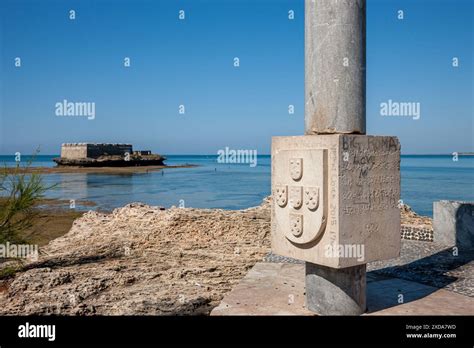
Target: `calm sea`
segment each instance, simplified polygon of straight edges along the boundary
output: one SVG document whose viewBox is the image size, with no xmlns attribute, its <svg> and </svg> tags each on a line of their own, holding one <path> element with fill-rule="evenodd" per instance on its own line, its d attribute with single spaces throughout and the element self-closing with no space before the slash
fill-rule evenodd
<svg viewBox="0 0 474 348">
<path fill-rule="evenodd" d="M 196 164 L 200 167 L 190 168 L 166 169 L 162 172 L 117 175 L 95 174 L 52 174 L 44 175 L 44 182 L 58 185 L 47 193 L 47 198 L 68 199 L 94 201 L 97 205 L 94 209 L 112 209 L 133 202 L 139 202 L 167 207 L 182 204 L 186 207 L 207 208 L 240 209 L 259 205 L 264 197 L 270 195 L 270 156 L 259 156 L 257 167 L 241 164 L 218 164 L 216 156 L 168 156 L 167 165 L 187 164 Z M 426 156 L 410 155 L 402 157 L 401 167 L 402 185 L 402 199 L 420 214 L 432 216 L 432 201 L 445 199 L 454 200 L 474 201 L 474 156 L 462 157 L 456 162 L 449 156 Z M 51 159 L 58 156 L 38 156 L 33 163 L 34 166 L 55 166 Z M 5 163 L 10 166 L 15 164 L 13 156 L 0 156 L 0 164 Z"/>
</svg>

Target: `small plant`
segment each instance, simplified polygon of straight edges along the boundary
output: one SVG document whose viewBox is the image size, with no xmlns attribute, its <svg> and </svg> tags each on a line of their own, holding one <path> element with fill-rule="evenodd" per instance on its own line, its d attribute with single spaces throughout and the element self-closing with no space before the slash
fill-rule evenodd
<svg viewBox="0 0 474 348">
<path fill-rule="evenodd" d="M 20 243 L 25 242 L 20 233 L 31 227 L 35 218 L 40 213 L 34 207 L 38 201 L 50 187 L 45 187 L 42 180 L 42 176 L 37 173 L 28 173 L 33 160 L 39 152 L 38 149 L 33 156 L 28 161 L 25 166 L 21 166 L 19 162 L 14 168 L 4 166 L 0 171 L 0 243 Z"/>
<path fill-rule="evenodd" d="M 0 280 L 2 280 L 13 277 L 19 269 L 19 267 L 8 266 L 0 270 Z"/>
</svg>

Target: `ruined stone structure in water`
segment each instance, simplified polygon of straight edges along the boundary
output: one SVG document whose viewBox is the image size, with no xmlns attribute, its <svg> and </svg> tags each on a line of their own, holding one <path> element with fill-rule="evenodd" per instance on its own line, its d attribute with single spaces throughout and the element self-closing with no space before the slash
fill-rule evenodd
<svg viewBox="0 0 474 348">
<path fill-rule="evenodd" d="M 152 154 L 151 151 L 133 151 L 133 146 L 130 144 L 117 144 L 103 143 L 99 144 L 91 143 L 64 143 L 61 147 L 61 157 L 53 159 L 60 166 L 100 167 L 121 167 L 136 166 L 159 165 L 163 165 L 166 158 L 158 154 Z"/>
</svg>

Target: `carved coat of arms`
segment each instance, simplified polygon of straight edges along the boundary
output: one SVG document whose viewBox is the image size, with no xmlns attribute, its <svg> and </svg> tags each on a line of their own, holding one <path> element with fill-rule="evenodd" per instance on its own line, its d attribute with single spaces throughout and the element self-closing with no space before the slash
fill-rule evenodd
<svg viewBox="0 0 474 348">
<path fill-rule="evenodd" d="M 290 175 L 293 180 L 300 180 L 303 174 L 303 159 L 301 158 L 294 158 L 290 159 Z"/>
<path fill-rule="evenodd" d="M 274 169 L 273 184 L 274 218 L 276 219 L 277 233 L 283 233 L 288 240 L 296 244 L 305 244 L 313 242 L 319 238 L 324 232 L 326 226 L 327 194 L 327 159 L 326 161 L 327 151 L 323 149 L 314 150 L 281 151 L 274 157 L 273 171 Z"/>
</svg>

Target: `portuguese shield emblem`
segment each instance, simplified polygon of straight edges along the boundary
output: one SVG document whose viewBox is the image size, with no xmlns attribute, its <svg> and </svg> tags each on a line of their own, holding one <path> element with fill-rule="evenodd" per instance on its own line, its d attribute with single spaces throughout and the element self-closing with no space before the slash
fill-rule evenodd
<svg viewBox="0 0 474 348">
<path fill-rule="evenodd" d="M 295 237 L 299 237 L 303 232 L 303 215 L 299 214 L 290 214 L 290 231 Z"/>
<path fill-rule="evenodd" d="M 294 158 L 290 159 L 290 175 L 292 179 L 296 181 L 301 179 L 301 178 L 303 174 L 303 159 L 301 158 Z"/>
<path fill-rule="evenodd" d="M 300 186 L 291 186 L 289 190 L 289 202 L 290 206 L 294 209 L 298 209 L 302 207 L 303 201 L 303 188 Z"/>
<path fill-rule="evenodd" d="M 275 175 L 272 175 L 273 195 L 273 206 L 274 226 L 276 233 L 284 235 L 291 243 L 302 245 L 316 241 L 325 232 L 327 217 L 327 196 L 328 192 L 327 165 L 327 149 L 301 149 L 299 150 L 285 150 L 277 152 L 272 160 L 272 165 Z"/>
<path fill-rule="evenodd" d="M 317 210 L 319 205 L 319 188 L 317 187 L 306 187 L 304 190 L 304 203 L 307 208 L 312 211 Z"/>
<path fill-rule="evenodd" d="M 287 202 L 287 187 L 282 185 L 277 185 L 274 190 L 274 198 L 278 206 L 282 207 L 286 206 Z"/>
</svg>

